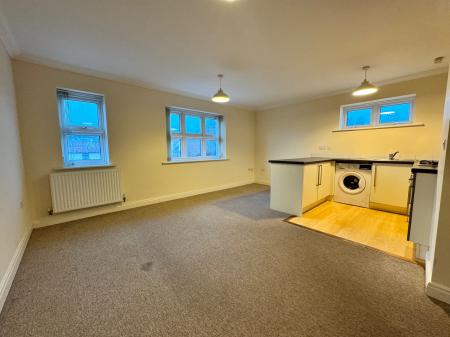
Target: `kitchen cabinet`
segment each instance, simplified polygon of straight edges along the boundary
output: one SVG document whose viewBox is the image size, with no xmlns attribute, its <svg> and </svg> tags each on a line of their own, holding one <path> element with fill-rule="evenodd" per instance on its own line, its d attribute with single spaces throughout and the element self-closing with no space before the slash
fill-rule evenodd
<svg viewBox="0 0 450 337">
<path fill-rule="evenodd" d="M 302 209 L 307 207 L 317 201 L 318 177 L 319 172 L 318 169 L 318 165 L 314 164 L 304 165 L 303 175 L 302 180 L 303 178 L 303 190 L 302 205 Z"/>
<path fill-rule="evenodd" d="M 326 163 L 319 164 L 320 183 L 318 187 L 318 200 L 323 200 L 321 199 L 327 198 L 333 194 L 334 169 L 334 164 L 330 162 L 326 162 Z"/>
<path fill-rule="evenodd" d="M 303 166 L 304 165 L 276 164 L 271 164 L 271 177 L 270 200 L 270 208 L 281 212 L 293 215 L 301 215 L 302 203 Z"/>
<path fill-rule="evenodd" d="M 415 257 L 424 261 L 430 245 L 430 237 L 431 225 L 433 220 L 437 179 L 437 173 L 431 172 L 429 173 L 413 173 L 412 178 L 409 209 L 410 211 L 409 217 L 408 240 L 415 243 Z"/>
<path fill-rule="evenodd" d="M 305 211 L 326 200 L 330 196 L 332 195 L 332 182 L 334 175 L 334 165 L 330 162 L 324 162 L 324 163 L 304 165 L 303 182 L 303 189 L 302 210 Z"/>
<path fill-rule="evenodd" d="M 271 186 L 270 207 L 275 210 L 293 215 L 301 216 L 303 212 L 312 208 L 324 201 L 334 194 L 335 159 L 329 158 L 310 157 L 304 158 L 269 160 L 271 164 Z M 373 160 L 347 159 L 351 164 L 360 162 L 372 164 L 371 184 L 365 188 L 370 188 L 370 207 L 377 209 L 403 214 L 407 214 L 407 209 L 410 172 L 414 161 L 410 160 Z"/>
<path fill-rule="evenodd" d="M 388 163 L 374 163 L 372 167 L 372 183 L 370 197 L 370 207 L 373 208 L 398 213 L 403 214 L 407 214 L 408 195 L 409 185 L 409 181 L 412 165 L 408 164 Z"/>
<path fill-rule="evenodd" d="M 271 166 L 271 189 L 270 208 L 279 211 L 293 215 L 301 216 L 303 212 L 313 207 L 326 200 L 332 193 L 332 183 L 334 176 L 334 164 L 330 162 L 317 163 L 301 165 L 285 163 L 273 163 Z"/>
</svg>

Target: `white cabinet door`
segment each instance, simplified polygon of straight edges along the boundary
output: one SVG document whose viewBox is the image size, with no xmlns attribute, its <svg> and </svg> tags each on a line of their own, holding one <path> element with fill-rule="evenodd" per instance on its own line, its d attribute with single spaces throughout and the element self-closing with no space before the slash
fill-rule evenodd
<svg viewBox="0 0 450 337">
<path fill-rule="evenodd" d="M 318 165 L 314 164 L 304 165 L 303 176 L 303 183 L 302 204 L 302 208 L 308 207 L 314 203 L 318 200 Z"/>
<path fill-rule="evenodd" d="M 334 176 L 333 171 L 333 164 L 330 162 L 326 162 L 318 165 L 319 167 L 319 177 L 318 196 L 318 200 L 320 200 L 332 195 L 332 184 Z"/>
<path fill-rule="evenodd" d="M 372 174 L 372 185 L 370 198 L 370 202 L 390 206 L 406 209 L 407 205 L 408 191 L 412 165 L 406 164 L 397 164 L 381 163 L 379 164 L 374 164 Z"/>
</svg>

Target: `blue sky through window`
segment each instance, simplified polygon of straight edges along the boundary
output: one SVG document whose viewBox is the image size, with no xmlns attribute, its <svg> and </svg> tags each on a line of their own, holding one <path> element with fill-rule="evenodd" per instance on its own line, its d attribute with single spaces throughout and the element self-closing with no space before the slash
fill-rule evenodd
<svg viewBox="0 0 450 337">
<path fill-rule="evenodd" d="M 219 126 L 218 119 L 216 118 L 205 118 L 205 132 L 207 135 L 218 136 L 219 130 Z"/>
<path fill-rule="evenodd" d="M 174 133 L 179 133 L 181 132 L 180 119 L 180 115 L 177 113 L 170 113 L 170 131 Z"/>
<path fill-rule="evenodd" d="M 409 122 L 410 118 L 411 109 L 412 105 L 411 102 L 407 102 L 403 103 L 387 105 L 383 105 L 380 107 L 379 124 L 394 123 L 402 123 Z"/>
<path fill-rule="evenodd" d="M 98 104 L 93 102 L 84 101 L 69 99 L 65 102 L 67 107 L 66 114 L 66 125 L 70 127 L 86 127 L 97 128 L 99 127 L 99 123 Z"/>
<path fill-rule="evenodd" d="M 372 109 L 370 108 L 361 108 L 363 109 L 359 109 L 351 110 L 347 111 L 346 126 L 349 127 L 366 126 L 371 124 L 371 119 Z"/>
<path fill-rule="evenodd" d="M 202 132 L 202 121 L 201 117 L 197 116 L 190 115 L 186 115 L 185 118 L 185 132 L 189 134 L 201 134 Z"/>
</svg>

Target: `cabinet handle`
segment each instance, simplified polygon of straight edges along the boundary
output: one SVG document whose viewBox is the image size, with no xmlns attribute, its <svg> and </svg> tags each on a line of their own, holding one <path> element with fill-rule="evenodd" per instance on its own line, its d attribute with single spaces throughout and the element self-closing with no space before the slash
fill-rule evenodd
<svg viewBox="0 0 450 337">
<path fill-rule="evenodd" d="M 408 216 L 411 216 L 411 212 L 410 212 L 412 205 L 414 188 L 415 182 L 414 175 L 413 175 L 409 178 L 409 182 L 408 195 L 407 202 Z"/>
<path fill-rule="evenodd" d="M 320 165 L 317 165 L 317 173 L 316 182 L 316 186 L 319 186 L 320 184 L 320 179 L 319 181 L 320 177 Z"/>
<path fill-rule="evenodd" d="M 322 177 L 323 165 L 320 165 L 320 172 L 319 181 L 319 185 L 322 185 Z"/>
<path fill-rule="evenodd" d="M 372 173 L 374 173 L 373 182 L 373 187 L 376 187 L 377 177 L 377 166 L 375 165 L 372 167 L 374 168 L 374 172 Z"/>
</svg>

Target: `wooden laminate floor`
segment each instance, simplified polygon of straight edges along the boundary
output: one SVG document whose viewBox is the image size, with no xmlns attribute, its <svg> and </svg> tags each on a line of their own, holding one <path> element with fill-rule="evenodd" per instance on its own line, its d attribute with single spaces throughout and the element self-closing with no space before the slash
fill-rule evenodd
<svg viewBox="0 0 450 337">
<path fill-rule="evenodd" d="M 407 216 L 386 212 L 328 201 L 320 205 L 305 213 L 300 217 L 292 217 L 288 219 L 288 222 L 355 242 L 365 245 L 408 260 L 413 261 L 413 243 L 407 241 L 407 237 L 408 225 Z"/>
</svg>

